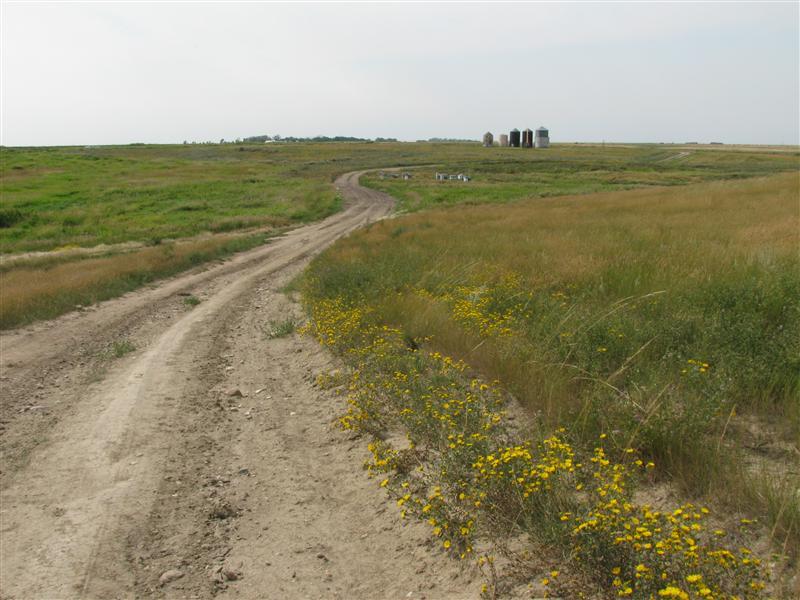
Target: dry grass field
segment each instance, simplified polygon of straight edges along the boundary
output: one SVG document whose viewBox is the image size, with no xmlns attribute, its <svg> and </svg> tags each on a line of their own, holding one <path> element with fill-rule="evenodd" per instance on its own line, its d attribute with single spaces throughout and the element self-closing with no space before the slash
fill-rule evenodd
<svg viewBox="0 0 800 600">
<path fill-rule="evenodd" d="M 546 449 L 558 443 L 588 463 L 601 438 L 603 458 L 627 471 L 631 456 L 653 468 L 638 493 L 667 488 L 671 498 L 710 507 L 721 533 L 737 528 L 729 520 L 760 524 L 739 542 L 759 540 L 788 557 L 788 570 L 778 577 L 778 591 L 800 548 L 800 402 L 800 324 L 799 213 L 800 177 L 794 172 L 769 177 L 522 201 L 505 205 L 455 206 L 383 221 L 340 242 L 313 263 L 304 285 L 318 337 L 349 355 L 369 357 L 359 363 L 347 425 L 386 437 L 385 428 L 410 431 L 412 445 L 441 451 L 437 466 L 460 474 L 458 483 L 445 476 L 434 478 L 442 489 L 449 488 L 452 517 L 459 509 L 457 486 L 474 489 L 482 476 L 469 468 L 509 448 L 507 430 L 481 443 L 485 458 L 460 448 L 475 428 L 448 425 L 438 417 L 455 400 L 479 403 L 474 410 L 488 415 L 499 409 L 474 398 L 467 376 L 465 388 L 455 384 L 435 410 L 428 404 L 417 421 L 404 389 L 406 379 L 426 381 L 421 389 L 437 390 L 442 371 L 399 356 L 404 352 L 437 354 L 513 396 L 526 411 L 528 422 L 513 437 L 526 448 L 546 448 L 529 460 L 556 460 Z M 485 526 L 510 518 L 517 530 L 529 534 L 535 545 L 549 544 L 559 517 L 606 513 L 595 505 L 569 509 L 574 499 L 541 506 L 498 505 L 469 517 Z M 659 590 L 636 575 L 636 565 L 668 571 L 664 556 L 643 551 L 640 543 L 628 564 L 630 580 L 618 589 L 643 597 Z M 398 450 L 378 442 L 376 464 L 390 474 L 388 485 L 399 485 L 407 468 L 394 469 Z M 669 574 L 679 578 L 701 573 L 710 582 L 712 567 L 692 562 Z M 593 538 L 597 553 L 587 557 L 588 565 L 608 564 L 615 551 Z M 741 593 L 740 587 L 720 578 L 712 596 Z M 387 382 L 387 391 L 373 394 L 364 382 Z M 373 337 L 352 334 L 354 320 L 361 330 L 378 329 Z M 390 352 L 385 346 L 394 334 L 402 347 Z M 758 582 L 744 588 L 759 598 Z M 618 502 L 637 502 L 622 492 Z M 580 556 L 573 545 L 563 556 Z M 705 549 L 714 554 L 713 534 Z"/>
<path fill-rule="evenodd" d="M 0 297 L 0 328 L 9 328 L 35 320 L 50 318 L 79 306 L 87 306 L 122 294 L 137 288 L 146 283 L 183 271 L 199 264 L 265 243 L 270 237 L 269 233 L 240 236 L 220 235 L 207 239 L 151 246 L 131 251 L 108 252 L 101 256 L 73 257 L 65 259 L 43 257 L 11 265 L 0 271 L 0 283 L 2 290 Z"/>
</svg>

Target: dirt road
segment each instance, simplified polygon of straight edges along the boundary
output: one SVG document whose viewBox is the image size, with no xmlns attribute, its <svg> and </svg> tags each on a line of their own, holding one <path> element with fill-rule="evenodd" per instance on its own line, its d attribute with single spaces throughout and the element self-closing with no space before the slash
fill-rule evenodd
<svg viewBox="0 0 800 600">
<path fill-rule="evenodd" d="M 333 359 L 306 337 L 268 335 L 274 324 L 301 318 L 300 307 L 280 290 L 315 255 L 340 236 L 390 213 L 390 197 L 358 186 L 358 172 L 336 180 L 348 204 L 346 210 L 322 222 L 297 229 L 270 244 L 83 311 L 0 336 L 0 449 L 2 453 L 0 496 L 0 595 L 3 599 L 156 597 L 205 598 L 217 595 L 251 598 L 475 598 L 478 583 L 432 545 L 423 526 L 401 522 L 377 485 L 360 470 L 367 453 L 364 441 L 349 438 L 330 423 L 343 409 L 342 397 L 315 387 L 316 375 L 336 367 Z M 202 301 L 194 306 L 186 302 L 189 293 Z"/>
</svg>

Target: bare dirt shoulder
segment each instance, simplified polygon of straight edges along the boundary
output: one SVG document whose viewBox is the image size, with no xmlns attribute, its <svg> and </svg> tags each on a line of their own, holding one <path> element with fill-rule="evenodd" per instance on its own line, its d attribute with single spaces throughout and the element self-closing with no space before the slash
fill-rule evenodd
<svg viewBox="0 0 800 600">
<path fill-rule="evenodd" d="M 329 424 L 342 409 L 342 398 L 314 387 L 315 375 L 331 367 L 331 358 L 309 340 L 296 336 L 269 340 L 263 333 L 271 323 L 299 317 L 299 307 L 279 290 L 313 255 L 352 229 L 389 214 L 391 198 L 359 186 L 357 172 L 336 181 L 349 204 L 342 214 L 294 231 L 271 244 L 84 311 L 0 336 L 1 427 L 0 596 L 10 598 L 121 597 L 208 597 L 219 594 L 244 597 L 473 597 L 476 589 L 453 561 L 426 547 L 426 534 L 414 525 L 403 525 L 387 506 L 383 492 L 360 471 L 366 448 Z M 121 339 L 136 350 L 118 359 L 110 351 Z M 202 300 L 192 309 L 183 300 L 189 292 Z"/>
</svg>

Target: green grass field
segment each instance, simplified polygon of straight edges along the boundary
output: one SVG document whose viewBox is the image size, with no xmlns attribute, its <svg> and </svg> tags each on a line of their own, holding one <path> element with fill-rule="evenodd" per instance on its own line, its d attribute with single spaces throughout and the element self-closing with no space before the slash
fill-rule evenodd
<svg viewBox="0 0 800 600">
<path fill-rule="evenodd" d="M 460 204 L 505 203 L 524 199 L 631 189 L 656 185 L 671 186 L 723 179 L 737 179 L 767 175 L 797 168 L 799 161 L 797 152 L 767 152 L 750 149 L 731 150 L 691 149 L 658 145 L 614 146 L 557 145 L 549 149 L 475 148 L 460 155 L 444 155 L 436 161 L 436 167 L 415 169 L 412 180 L 382 179 L 376 174 L 370 174 L 362 181 L 367 185 L 391 194 L 399 200 L 401 210 L 411 211 L 433 207 Z M 437 182 L 433 176 L 436 171 L 468 174 L 474 179 L 466 184 L 458 181 Z"/>
<path fill-rule="evenodd" d="M 130 241 L 153 241 L 228 231 L 302 223 L 324 217 L 340 207 L 331 183 L 335 176 L 351 170 L 398 165 L 438 165 L 417 170 L 412 182 L 380 181 L 374 176 L 365 178 L 366 183 L 386 190 L 400 199 L 402 208 L 411 210 L 439 204 L 505 202 L 526 198 L 621 189 L 651 185 L 672 185 L 710 180 L 749 177 L 796 168 L 797 153 L 740 150 L 696 150 L 685 158 L 673 159 L 681 150 L 662 146 L 556 146 L 547 150 L 485 149 L 476 144 L 386 144 L 199 145 L 41 148 L 0 148 L 0 187 L 3 201 L 0 210 L 0 253 L 47 250 L 69 245 L 90 246 Z M 468 185 L 434 183 L 434 168 L 455 172 L 466 169 L 475 177 Z"/>
<path fill-rule="evenodd" d="M 2 149 L 2 173 L 3 198 L 0 252 L 47 250 L 66 245 L 90 246 L 130 241 L 147 241 L 191 236 L 203 232 L 215 233 L 257 227 L 282 226 L 319 219 L 338 210 L 339 202 L 327 179 L 294 175 L 288 171 L 298 168 L 297 161 L 281 159 L 281 154 L 262 149 L 219 146 L 153 147 L 127 147 L 20 149 Z"/>
</svg>

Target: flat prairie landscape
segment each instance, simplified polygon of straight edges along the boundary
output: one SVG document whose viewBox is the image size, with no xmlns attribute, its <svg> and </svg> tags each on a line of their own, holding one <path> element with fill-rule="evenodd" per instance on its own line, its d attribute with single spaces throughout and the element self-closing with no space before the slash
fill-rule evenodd
<svg viewBox="0 0 800 600">
<path fill-rule="evenodd" d="M 285 597 L 358 593 L 365 597 L 390 574 L 397 575 L 391 597 L 560 597 L 791 598 L 800 593 L 800 205 L 800 150 L 794 147 L 557 144 L 548 149 L 487 148 L 467 143 L 246 144 L 2 149 L 0 227 L 3 408 L 2 416 L 4 579 L 13 582 L 8 597 L 125 593 L 166 597 L 232 595 L 276 589 Z M 436 172 L 469 174 L 471 181 L 436 181 Z"/>
<path fill-rule="evenodd" d="M 0 327 L 11 327 L 119 295 L 151 281 L 260 244 L 288 228 L 325 217 L 341 209 L 341 200 L 331 183 L 340 173 L 360 169 L 418 165 L 411 182 L 368 174 L 365 182 L 395 196 L 401 211 L 453 204 L 505 203 L 532 198 L 763 176 L 796 168 L 798 157 L 792 150 L 755 147 L 699 150 L 659 145 L 618 146 L 562 145 L 540 152 L 518 152 L 508 148 L 485 149 L 475 144 L 330 143 L 326 144 L 254 144 L 33 148 L 0 148 L 0 174 L 3 202 L 0 212 L 0 278 L 6 290 L 0 302 Z M 474 178 L 468 185 L 437 185 L 432 176 L 437 169 L 453 173 L 468 171 Z"/>
<path fill-rule="evenodd" d="M 69 246 L 86 247 L 132 241 L 153 243 L 205 233 L 218 233 L 307 222 L 327 216 L 340 207 L 331 181 L 343 172 L 359 169 L 409 165 L 432 165 L 418 171 L 412 187 L 393 179 L 383 186 L 397 195 L 405 209 L 463 202 L 506 202 L 525 198 L 626 189 L 656 185 L 677 185 L 719 179 L 734 179 L 765 175 L 796 168 L 797 153 L 777 149 L 770 153 L 753 147 L 736 150 L 687 150 L 659 145 L 619 146 L 562 145 L 540 152 L 521 152 L 510 148 L 483 149 L 479 145 L 455 144 L 330 143 L 326 144 L 193 144 L 174 146 L 123 146 L 0 149 L 3 204 L 0 219 L 0 250 L 4 255 Z M 436 169 L 452 172 L 467 171 L 475 178 L 470 186 L 439 186 L 432 177 Z M 378 176 L 372 173 L 365 181 L 372 183 Z"/>
</svg>

